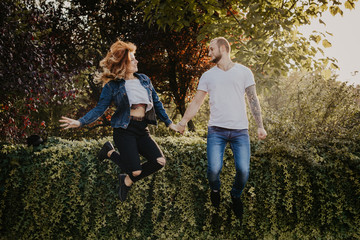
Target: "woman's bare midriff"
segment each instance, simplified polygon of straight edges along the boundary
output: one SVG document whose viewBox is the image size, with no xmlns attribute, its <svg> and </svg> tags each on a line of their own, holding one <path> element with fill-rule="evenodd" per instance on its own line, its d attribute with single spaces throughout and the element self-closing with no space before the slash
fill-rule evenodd
<svg viewBox="0 0 360 240">
<path fill-rule="evenodd" d="M 130 116 L 140 117 L 144 117 L 145 116 L 145 112 L 146 104 L 145 107 L 141 106 L 134 108 L 136 109 L 131 108 L 130 111 Z"/>
</svg>

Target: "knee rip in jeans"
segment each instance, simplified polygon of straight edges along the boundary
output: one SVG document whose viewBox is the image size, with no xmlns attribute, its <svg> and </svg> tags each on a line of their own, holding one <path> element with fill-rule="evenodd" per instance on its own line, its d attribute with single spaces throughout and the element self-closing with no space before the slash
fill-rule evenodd
<svg viewBox="0 0 360 240">
<path fill-rule="evenodd" d="M 140 175 L 142 171 L 140 170 L 136 170 L 138 171 L 134 171 L 133 170 L 132 175 L 135 177 Z"/>
<path fill-rule="evenodd" d="M 165 158 L 161 157 L 156 159 L 158 160 L 157 161 L 160 165 L 165 166 L 166 162 Z"/>
</svg>

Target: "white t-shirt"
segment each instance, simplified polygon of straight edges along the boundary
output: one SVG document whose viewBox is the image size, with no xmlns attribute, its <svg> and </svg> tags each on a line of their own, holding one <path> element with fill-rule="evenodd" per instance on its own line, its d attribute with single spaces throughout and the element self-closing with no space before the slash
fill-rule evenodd
<svg viewBox="0 0 360 240">
<path fill-rule="evenodd" d="M 250 69 L 240 64 L 236 63 L 232 68 L 227 71 L 222 70 L 216 66 L 205 72 L 201 77 L 199 82 L 198 89 L 207 92 L 209 95 L 210 111 L 210 119 L 208 125 L 211 126 L 216 126 L 231 129 L 248 129 L 248 120 L 246 111 L 245 94 L 245 89 L 250 86 L 255 84 L 254 77 Z"/>
<path fill-rule="evenodd" d="M 125 82 L 125 86 L 130 105 L 131 106 L 134 104 L 147 104 L 146 111 L 146 112 L 150 110 L 152 108 L 153 104 L 151 100 L 149 98 L 147 90 L 142 86 L 139 80 L 140 79 L 132 79 L 130 80 L 126 80 Z"/>
</svg>

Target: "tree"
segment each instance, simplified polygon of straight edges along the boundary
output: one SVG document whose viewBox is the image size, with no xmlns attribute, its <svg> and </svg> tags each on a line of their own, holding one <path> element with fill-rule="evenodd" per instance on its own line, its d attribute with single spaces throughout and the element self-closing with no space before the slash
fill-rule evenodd
<svg viewBox="0 0 360 240">
<path fill-rule="evenodd" d="M 1 140 L 13 142 L 34 133 L 45 134 L 45 129 L 50 127 L 52 115 L 66 103 L 72 102 L 76 92 L 69 80 L 72 75 L 76 74 L 80 66 L 75 64 L 69 66 L 66 52 L 60 44 L 67 44 L 71 47 L 71 35 L 58 34 L 56 30 L 64 20 L 61 9 L 50 8 L 48 4 L 44 3 L 43 8 L 37 7 L 33 1 L 13 1 L 5 0 L 0 3 L 1 14 L 0 51 L 1 62 L 0 66 L 1 90 L 1 109 L 2 115 L 0 122 Z"/>
<path fill-rule="evenodd" d="M 310 147 L 316 146 L 321 147 L 325 145 L 330 148 L 334 145 L 357 145 L 353 140 L 359 137 L 360 110 L 359 99 L 360 90 L 336 80 L 336 75 L 327 80 L 321 75 L 321 69 L 310 73 L 302 72 L 293 73 L 288 78 L 280 77 L 279 84 L 271 88 L 271 94 L 262 96 L 263 107 L 265 116 L 264 120 L 269 128 L 273 133 L 272 137 L 280 142 L 286 139 L 287 144 L 294 146 L 301 144 Z"/>
<path fill-rule="evenodd" d="M 199 26 L 196 25 L 183 29 L 179 32 L 168 30 L 164 32 L 158 31 L 152 42 L 150 47 L 142 49 L 141 52 L 150 51 L 144 55 L 145 57 L 152 56 L 148 58 L 141 57 L 142 66 L 146 73 L 150 75 L 155 85 L 165 97 L 165 101 L 170 102 L 173 98 L 177 110 L 182 116 L 185 112 L 186 106 L 196 89 L 199 78 L 203 72 L 209 68 L 207 53 L 207 49 L 205 41 L 197 41 L 197 37 Z M 188 125 L 190 130 L 195 130 L 195 126 L 191 120 Z"/>
<path fill-rule="evenodd" d="M 312 0 L 305 2 L 301 2 L 293 0 L 287 1 L 270 1 L 265 0 L 253 1 L 224 0 L 220 1 L 191 0 L 179 1 L 149 1 L 143 1 L 141 5 L 144 9 L 146 21 L 163 29 L 171 29 L 179 31 L 190 26 L 195 23 L 202 27 L 198 39 L 200 40 L 217 36 L 224 36 L 228 38 L 235 53 L 234 60 L 241 62 L 248 66 L 253 70 L 262 86 L 269 86 L 274 84 L 276 78 L 281 75 L 285 76 L 291 69 L 304 69 L 311 70 L 323 65 L 337 68 L 334 59 L 324 58 L 319 61 L 315 61 L 314 56 L 318 51 L 323 52 L 321 47 L 315 47 L 311 45 L 311 41 L 318 43 L 322 42 L 324 48 L 332 45 L 325 39 L 326 35 L 322 33 L 315 33 L 308 40 L 298 32 L 297 27 L 309 23 L 312 18 L 321 16 L 322 12 L 329 10 L 333 15 L 342 14 L 341 3 L 337 1 Z M 344 7 L 351 9 L 355 7 L 354 1 L 349 0 L 344 3 Z M 320 18 L 320 22 L 324 23 Z"/>
</svg>

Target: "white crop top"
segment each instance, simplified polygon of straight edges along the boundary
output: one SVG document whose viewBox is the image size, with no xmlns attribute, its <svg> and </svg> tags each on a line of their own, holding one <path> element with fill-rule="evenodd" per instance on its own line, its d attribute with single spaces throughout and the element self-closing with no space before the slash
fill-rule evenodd
<svg viewBox="0 0 360 240">
<path fill-rule="evenodd" d="M 149 99 L 147 91 L 141 84 L 139 80 L 140 79 L 133 79 L 129 80 L 125 80 L 125 86 L 129 101 L 130 105 L 130 107 L 134 104 L 145 104 L 147 105 L 146 110 L 146 112 L 150 110 L 153 106 L 152 100 Z"/>
</svg>

